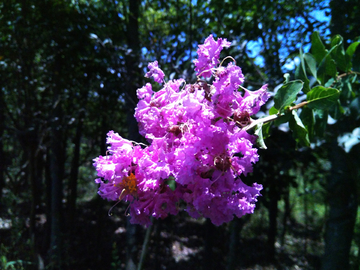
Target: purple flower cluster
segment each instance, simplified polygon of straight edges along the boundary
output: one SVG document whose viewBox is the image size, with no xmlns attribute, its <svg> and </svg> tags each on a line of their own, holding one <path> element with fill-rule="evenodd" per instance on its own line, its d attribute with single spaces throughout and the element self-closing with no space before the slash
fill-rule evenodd
<svg viewBox="0 0 360 270">
<path fill-rule="evenodd" d="M 183 79 L 167 81 L 161 90 L 154 92 L 150 83 L 137 90 L 139 101 L 135 113 L 140 132 L 151 145 L 144 147 L 125 139 L 112 131 L 108 132 L 109 156 L 95 158 L 94 163 L 99 177 L 95 182 L 100 183 L 99 194 L 103 198 L 116 201 L 123 200 L 131 202 L 130 211 L 132 223 L 149 225 L 151 216 L 164 219 L 168 214 L 176 215 L 182 206 L 193 217 L 197 218 L 201 216 L 208 218 L 216 225 L 231 221 L 235 215 L 240 217 L 248 213 L 253 213 L 257 199 L 263 186 L 255 183 L 251 186 L 245 185 L 239 177 L 252 171 L 253 164 L 258 161 L 257 149 L 253 147 L 256 137 L 247 133 L 243 128 L 252 122 L 250 116 L 256 114 L 269 97 L 265 85 L 257 91 L 239 90 L 239 86 L 244 82 L 244 77 L 240 68 L 231 63 L 224 67 L 218 65 L 220 52 L 223 47 L 228 47 L 230 43 L 219 38 L 216 42 L 210 35 L 203 45 L 199 45 L 198 53 L 199 57 L 195 62 L 196 70 L 199 76 L 208 77 L 215 76 L 212 84 L 200 79 L 195 84 L 186 84 Z M 152 76 L 156 82 L 163 83 L 164 74 L 156 61 L 148 65 L 150 70 L 146 76 Z"/>
</svg>

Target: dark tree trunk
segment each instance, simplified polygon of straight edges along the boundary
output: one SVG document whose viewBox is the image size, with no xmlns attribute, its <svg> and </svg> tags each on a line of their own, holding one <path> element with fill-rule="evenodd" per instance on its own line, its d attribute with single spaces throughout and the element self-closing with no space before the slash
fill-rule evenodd
<svg viewBox="0 0 360 270">
<path fill-rule="evenodd" d="M 0 90 L 0 205 L 2 205 L 2 191 L 4 187 L 5 183 L 5 177 L 4 173 L 5 169 L 5 152 L 3 146 L 4 148 L 4 141 L 5 123 L 5 104 L 4 95 L 1 89 Z"/>
<path fill-rule="evenodd" d="M 34 62 L 35 49 L 32 43 L 28 43 L 26 40 L 30 39 L 29 34 L 25 29 L 31 25 L 32 16 L 31 5 L 29 1 L 20 0 L 21 10 L 21 18 L 17 31 L 18 37 L 19 61 L 22 69 L 19 72 L 20 77 L 18 81 L 22 94 L 20 99 L 22 104 L 20 117 L 15 125 L 17 128 L 17 134 L 27 160 L 26 177 L 28 181 L 31 194 L 30 204 L 28 204 L 29 210 L 29 229 L 32 253 L 35 262 L 36 258 L 35 245 L 35 224 L 36 210 L 40 203 L 39 182 L 38 184 L 37 169 L 37 151 L 39 147 L 39 132 L 36 119 L 35 112 L 38 108 L 37 98 L 35 94 L 37 90 L 34 84 L 30 84 L 34 79 L 34 72 L 33 68 Z"/>
<path fill-rule="evenodd" d="M 126 100 L 127 107 L 128 137 L 130 140 L 139 141 L 140 137 L 138 131 L 137 123 L 134 117 L 134 109 L 137 103 L 136 90 L 140 87 L 139 78 L 140 71 L 139 68 L 140 46 L 139 33 L 139 24 L 138 26 L 140 0 L 133 0 L 129 2 L 129 11 L 127 29 L 127 33 L 126 33 L 128 45 L 132 50 L 132 53 L 126 57 L 127 79 L 128 79 L 127 83 Z M 136 250 L 138 236 L 140 229 L 139 225 L 131 225 L 127 217 L 126 232 L 126 269 L 131 270 L 136 269 L 137 253 L 137 248 Z"/>
<path fill-rule="evenodd" d="M 51 125 L 50 144 L 50 152 L 51 196 L 51 214 L 50 255 L 52 269 L 62 269 L 63 265 L 62 250 L 63 243 L 62 239 L 63 215 L 62 210 L 63 188 L 63 180 L 65 163 L 65 150 L 66 143 L 64 143 L 63 129 L 65 128 L 63 124 L 62 95 L 63 85 L 62 80 L 59 75 L 63 66 L 63 60 L 61 55 L 57 54 L 55 57 L 54 66 L 54 76 L 53 99 L 53 109 L 50 121 Z M 57 51 L 61 51 L 59 48 Z"/>
<path fill-rule="evenodd" d="M 290 218 L 291 214 L 290 200 L 289 195 L 289 187 L 286 187 L 286 191 L 285 189 L 283 196 L 284 204 L 284 214 L 282 224 L 283 222 L 283 229 L 281 235 L 281 245 L 284 246 L 285 242 L 285 237 L 287 229 L 287 222 Z"/>
<path fill-rule="evenodd" d="M 214 255 L 213 251 L 214 243 L 214 238 L 216 234 L 215 230 L 215 226 L 212 223 L 210 219 L 206 219 L 205 227 L 204 248 L 204 255 L 203 262 L 204 268 L 202 269 L 214 269 Z"/>
<path fill-rule="evenodd" d="M 335 143 L 331 144 L 330 159 L 332 167 L 330 174 L 327 180 L 327 187 L 329 195 L 329 217 L 326 224 L 325 241 L 325 252 L 322 267 L 323 270 L 342 269 L 349 269 L 349 255 L 357 211 L 356 184 L 350 170 L 357 166 L 348 166 L 348 155 Z"/>
<path fill-rule="evenodd" d="M 62 133 L 60 129 L 54 126 L 52 130 L 51 147 L 50 155 L 51 193 L 51 218 L 50 216 L 51 222 L 50 247 L 50 253 L 53 269 L 61 269 L 62 255 L 61 257 L 62 243 L 62 210 L 63 170 L 64 166 L 63 161 L 63 146 L 61 145 L 62 139 Z"/>
<path fill-rule="evenodd" d="M 104 246 L 102 245 L 103 239 L 105 222 L 104 206 L 105 202 L 100 196 L 96 196 L 96 210 L 97 221 L 96 219 L 97 228 L 95 238 L 95 244 L 97 248 L 98 246 L 98 253 L 101 254 L 102 252 L 101 248 Z M 100 145 L 100 151 L 101 155 L 106 155 L 106 135 L 109 129 L 107 124 L 106 115 L 103 115 L 102 122 L 101 120 Z M 103 259 L 101 256 L 98 256 L 98 263 L 100 264 Z"/>
<path fill-rule="evenodd" d="M 126 101 L 127 109 L 127 113 L 128 135 L 129 139 L 136 141 L 140 141 L 140 136 L 138 130 L 138 125 L 134 116 L 135 108 L 138 101 L 136 91 L 140 86 L 139 78 L 141 71 L 139 68 L 140 50 L 139 29 L 138 22 L 139 14 L 139 10 L 140 0 L 134 0 L 130 1 L 129 12 L 130 10 L 129 19 L 129 23 L 127 26 L 127 39 L 128 45 L 132 50 L 131 54 L 127 55 L 126 59 L 127 77 Z"/>
<path fill-rule="evenodd" d="M 51 223 L 51 189 L 52 191 L 51 184 L 51 176 L 50 159 L 49 148 L 46 149 L 45 166 L 45 171 L 44 169 L 45 177 L 45 195 L 46 193 L 45 199 L 46 209 L 45 211 L 46 215 L 46 219 L 47 221 L 45 225 L 45 236 L 43 240 L 42 247 L 42 251 L 44 255 L 49 249 L 50 247 Z"/>
<path fill-rule="evenodd" d="M 80 110 L 78 117 L 78 123 L 75 136 L 73 140 L 73 156 L 69 182 L 68 209 L 68 222 L 69 228 L 72 228 L 74 223 L 74 219 L 76 211 L 77 188 L 78 178 L 78 173 L 80 162 L 80 148 L 82 132 L 83 122 L 85 114 L 84 110 Z"/>
<path fill-rule="evenodd" d="M 358 162 L 360 155 L 360 144 L 355 144 L 357 145 L 353 146 L 350 152 L 350 165 L 353 169 L 353 173 L 352 174 L 354 179 L 357 184 L 357 188 L 359 188 L 360 178 L 360 167 L 358 166 Z M 355 235 L 354 234 L 354 239 L 357 246 L 360 250 L 360 227 L 357 223 L 354 231 Z M 353 269 L 360 269 L 360 253 L 359 251 L 355 261 Z"/>
<path fill-rule="evenodd" d="M 269 219 L 268 240 L 268 255 L 271 260 L 275 259 L 275 245 L 277 233 L 277 226 L 278 206 L 278 196 L 276 188 L 274 185 L 270 185 L 269 196 L 270 199 L 268 207 Z"/>
<path fill-rule="evenodd" d="M 37 162 L 36 157 L 35 151 L 36 153 L 35 145 L 31 145 L 31 141 L 30 144 L 29 148 L 27 149 L 28 153 L 29 169 L 29 173 L 30 185 L 31 193 L 30 214 L 30 237 L 33 244 L 35 241 L 35 222 L 36 210 L 36 206 L 39 205 L 39 195 L 37 191 L 37 187 L 36 174 L 37 170 L 36 169 Z"/>
<path fill-rule="evenodd" d="M 233 221 L 231 222 L 230 227 L 230 234 L 229 249 L 227 261 L 227 270 L 235 270 L 239 263 L 238 258 L 239 258 L 240 242 L 240 235 L 242 228 L 244 224 L 244 219 L 247 217 L 239 218 L 235 217 Z"/>
<path fill-rule="evenodd" d="M 308 223 L 309 225 L 308 202 L 307 185 L 307 181 L 306 177 L 303 177 L 303 192 L 304 216 L 304 226 L 305 224 L 304 233 L 305 239 L 303 247 L 303 254 L 304 258 L 307 254 L 308 238 Z"/>
</svg>

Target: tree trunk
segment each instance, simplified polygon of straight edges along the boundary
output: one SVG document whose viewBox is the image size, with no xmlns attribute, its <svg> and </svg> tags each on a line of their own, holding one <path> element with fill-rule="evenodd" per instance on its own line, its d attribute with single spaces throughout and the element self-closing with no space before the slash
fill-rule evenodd
<svg viewBox="0 0 360 270">
<path fill-rule="evenodd" d="M 237 259 L 239 258 L 238 253 L 240 249 L 240 233 L 244 224 L 244 219 L 248 216 L 240 218 L 235 217 L 233 221 L 231 222 L 230 227 L 230 239 L 228 256 L 227 261 L 227 270 L 235 270 L 237 265 L 239 264 Z"/>
<path fill-rule="evenodd" d="M 45 167 L 44 173 L 45 175 L 45 195 L 46 193 L 45 199 L 46 209 L 45 213 L 46 215 L 45 232 L 45 236 L 42 243 L 42 251 L 44 255 L 50 248 L 51 223 L 51 189 L 52 191 L 51 184 L 51 176 L 50 159 L 49 146 L 46 150 Z M 48 261 L 48 259 L 47 258 L 46 261 L 46 265 Z"/>
<path fill-rule="evenodd" d="M 127 28 L 127 38 L 128 46 L 132 49 L 132 53 L 126 57 L 127 79 L 128 79 L 127 84 L 126 100 L 127 110 L 128 136 L 130 140 L 139 141 L 140 137 L 138 131 L 137 123 L 134 117 L 134 109 L 137 103 L 136 90 L 139 86 L 139 76 L 140 72 L 139 67 L 140 50 L 139 29 L 138 21 L 140 1 L 138 0 L 129 1 L 129 12 Z M 138 243 L 137 236 L 139 234 L 140 226 L 131 224 L 128 216 L 126 226 L 126 270 L 131 270 L 136 269 L 137 253 L 136 247 Z"/>
<path fill-rule="evenodd" d="M 50 247 L 50 257 L 53 267 L 52 269 L 61 269 L 62 255 L 61 257 L 62 243 L 61 237 L 62 225 L 62 203 L 63 175 L 63 148 L 61 144 L 62 138 L 61 129 L 53 128 L 52 132 L 50 157 L 51 179 L 51 218 L 50 216 L 51 222 Z"/>
<path fill-rule="evenodd" d="M 205 227 L 204 248 L 204 255 L 203 262 L 204 268 L 202 269 L 214 269 L 214 255 L 213 251 L 214 243 L 214 238 L 216 234 L 215 230 L 215 226 L 212 223 L 210 219 L 206 219 Z"/>
<path fill-rule="evenodd" d="M 63 215 L 62 210 L 63 186 L 63 180 L 65 163 L 65 145 L 63 135 L 64 124 L 63 123 L 63 112 L 62 108 L 61 93 L 63 88 L 62 84 L 62 80 L 59 76 L 61 73 L 61 69 L 63 65 L 61 54 L 55 55 L 54 68 L 53 109 L 50 121 L 51 125 L 50 144 L 51 193 L 51 220 L 50 249 L 51 269 L 62 269 L 63 264 L 62 255 L 62 220 Z M 58 51 L 62 51 L 59 48 Z"/>
<path fill-rule="evenodd" d="M 5 169 L 5 152 L 3 146 L 4 148 L 4 140 L 5 122 L 5 104 L 4 95 L 1 89 L 0 90 L 0 205 L 2 205 L 2 191 L 4 187 L 5 183 L 5 177 L 4 173 Z"/>
<path fill-rule="evenodd" d="M 39 206 L 39 195 L 37 191 L 37 186 L 36 175 L 37 171 L 36 167 L 37 163 L 36 154 L 36 145 L 32 145 L 33 142 L 29 141 L 29 146 L 26 151 L 28 152 L 29 169 L 29 173 L 30 187 L 31 193 L 30 214 L 30 238 L 32 243 L 32 247 L 34 247 L 35 243 L 35 226 L 36 208 L 38 204 Z"/>
<path fill-rule="evenodd" d="M 354 179 L 357 184 L 357 190 L 359 187 L 360 173 L 360 169 L 358 165 L 358 161 L 360 154 L 360 145 L 359 143 L 352 147 L 352 148 L 349 154 L 350 154 L 350 159 L 351 163 L 350 163 L 353 169 L 353 174 L 352 174 Z M 357 222 L 354 232 L 354 239 L 357 246 L 360 251 L 360 227 Z M 358 252 L 354 265 L 353 269 L 360 269 L 360 252 Z"/>
<path fill-rule="evenodd" d="M 303 208 L 304 214 L 304 226 L 305 224 L 304 233 L 305 239 L 303 247 L 303 255 L 305 258 L 307 254 L 308 238 L 308 225 L 309 221 L 308 206 L 308 202 L 307 185 L 307 181 L 306 177 L 303 177 L 303 198 L 304 210 Z"/>
<path fill-rule="evenodd" d="M 284 214 L 282 224 L 283 222 L 283 228 L 281 236 L 281 243 L 282 247 L 284 246 L 285 242 L 285 237 L 287 229 L 287 222 L 289 219 L 291 214 L 290 199 L 290 193 L 288 185 L 283 195 L 284 205 Z"/>
<path fill-rule="evenodd" d="M 80 148 L 82 132 L 83 122 L 85 114 L 84 110 L 80 110 L 78 117 L 78 124 L 76 129 L 76 133 L 73 142 L 74 145 L 73 150 L 73 156 L 69 182 L 68 209 L 69 218 L 68 221 L 69 228 L 72 228 L 74 223 L 74 219 L 76 211 L 77 188 L 78 178 L 78 173 L 80 161 Z"/>
<path fill-rule="evenodd" d="M 268 240 L 268 255 L 271 260 L 275 260 L 275 245 L 277 233 L 277 226 L 278 206 L 278 196 L 276 188 L 274 185 L 270 185 L 269 195 L 269 199 L 270 198 L 268 211 L 269 215 L 269 219 Z"/>
<path fill-rule="evenodd" d="M 327 180 L 327 185 L 329 200 L 329 217 L 326 224 L 325 241 L 325 252 L 322 265 L 322 270 L 349 269 L 349 255 L 357 211 L 356 184 L 353 177 L 350 173 L 353 168 L 359 166 L 348 166 L 347 154 L 335 142 L 331 145 L 330 150 L 331 172 Z"/>
</svg>

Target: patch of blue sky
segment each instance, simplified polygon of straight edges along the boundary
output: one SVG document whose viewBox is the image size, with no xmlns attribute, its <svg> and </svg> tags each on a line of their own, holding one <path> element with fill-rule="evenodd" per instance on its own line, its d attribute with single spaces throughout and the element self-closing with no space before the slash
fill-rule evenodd
<svg viewBox="0 0 360 270">
<path fill-rule="evenodd" d="M 125 104 L 125 94 L 124 93 L 120 94 L 120 95 L 118 99 L 119 102 Z"/>
<path fill-rule="evenodd" d="M 329 15 L 330 16 L 326 15 L 331 13 L 330 5 L 330 1 L 328 0 L 321 2 L 321 10 L 315 10 L 311 12 L 310 11 L 310 16 L 314 17 L 317 21 L 322 22 L 326 22 L 326 23 L 322 28 L 323 34 L 326 36 L 330 36 L 330 31 L 329 27 L 331 16 Z"/>
<path fill-rule="evenodd" d="M 111 72 L 109 73 L 113 74 L 117 71 L 115 69 L 111 68 L 107 68 L 107 72 Z"/>
<path fill-rule="evenodd" d="M 246 51 L 249 57 L 254 59 L 254 63 L 258 66 L 260 67 L 264 67 L 264 57 L 260 54 L 263 49 L 264 44 L 260 38 L 257 39 L 259 40 L 252 41 L 252 40 L 247 43 L 246 47 Z"/>
<path fill-rule="evenodd" d="M 288 58 L 289 54 L 288 47 L 286 41 L 291 42 L 290 37 L 285 37 L 281 34 L 276 35 L 278 39 L 282 44 L 280 51 L 279 49 L 281 63 L 283 63 L 282 70 L 284 73 L 292 71 L 298 65 L 300 61 L 298 57 Z M 310 12 L 310 17 L 320 22 L 325 22 L 325 24 L 319 29 L 322 34 L 326 36 L 330 35 L 329 25 L 330 21 L 330 16 L 326 15 L 330 13 L 329 0 L 321 2 L 321 11 L 320 9 Z M 248 42 L 246 48 L 249 57 L 254 58 L 254 63 L 260 67 L 264 67 L 264 57 L 260 55 L 264 45 L 260 38 L 257 40 Z M 300 43 L 295 44 L 295 48 L 299 50 L 301 47 L 304 52 L 309 52 L 310 48 L 310 38 L 308 35 L 307 40 L 304 40 Z M 292 18 L 289 22 L 293 25 L 299 25 L 307 23 L 303 18 L 297 17 L 299 18 Z M 258 26 L 261 30 L 263 27 L 261 23 L 260 22 Z M 305 45 L 303 44 L 308 43 Z"/>
<path fill-rule="evenodd" d="M 142 49 L 141 47 L 141 51 L 142 55 L 146 55 L 148 53 L 148 49 L 146 47 L 143 47 Z"/>
</svg>

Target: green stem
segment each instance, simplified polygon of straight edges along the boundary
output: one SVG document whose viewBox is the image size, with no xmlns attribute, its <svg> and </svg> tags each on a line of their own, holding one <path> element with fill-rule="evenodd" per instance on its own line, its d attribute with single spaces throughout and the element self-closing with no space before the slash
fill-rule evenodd
<svg viewBox="0 0 360 270">
<path fill-rule="evenodd" d="M 261 123 L 265 123 L 273 121 L 284 115 L 275 114 L 277 115 L 270 115 L 253 121 L 247 126 L 246 126 L 242 129 L 246 131 L 255 127 L 259 124 Z"/>
<path fill-rule="evenodd" d="M 139 263 L 137 269 L 138 270 L 142 270 L 144 261 L 145 259 L 148 248 L 148 247 L 150 240 L 151 233 L 153 225 L 150 225 L 147 229 L 146 231 L 145 238 L 143 243 L 142 250 Z M 153 218 L 151 216 L 151 222 L 153 222 Z"/>
<path fill-rule="evenodd" d="M 254 120 L 248 125 L 242 129 L 246 131 L 249 130 L 257 126 L 258 124 L 271 122 L 285 115 L 286 114 L 273 114 L 275 115 L 270 115 L 265 117 Z M 289 112 L 290 111 L 301 108 L 302 107 L 308 104 L 308 101 L 304 101 L 294 106 L 289 108 Z"/>
</svg>

